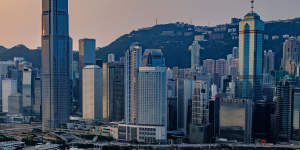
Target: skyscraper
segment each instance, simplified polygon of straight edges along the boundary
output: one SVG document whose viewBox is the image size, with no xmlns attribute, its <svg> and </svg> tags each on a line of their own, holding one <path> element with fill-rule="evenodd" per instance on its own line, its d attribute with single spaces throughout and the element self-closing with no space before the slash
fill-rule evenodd
<svg viewBox="0 0 300 150">
<path fill-rule="evenodd" d="M 105 121 L 109 121 L 113 122 L 118 121 L 122 121 L 124 118 L 124 112 L 125 104 L 124 106 L 125 101 L 124 90 L 125 92 L 124 85 L 124 64 L 117 62 L 114 62 L 110 63 L 103 63 L 103 120 Z"/>
<path fill-rule="evenodd" d="M 102 120 L 102 94 L 101 90 L 102 86 L 102 70 L 99 66 L 95 65 L 88 65 L 83 68 L 82 72 L 83 74 L 82 78 L 83 84 L 83 119 L 90 120 Z"/>
<path fill-rule="evenodd" d="M 210 139 L 209 141 L 210 143 L 215 142 L 216 138 L 220 136 L 220 95 L 218 94 L 214 95 L 214 93 L 209 101 L 209 125 L 210 133 L 209 135 Z"/>
<path fill-rule="evenodd" d="M 22 87 L 22 96 L 23 100 L 22 104 L 23 108 L 24 106 L 23 111 L 28 114 L 29 113 L 31 113 L 33 104 L 33 96 L 32 92 L 33 94 L 32 88 L 33 90 L 32 86 L 33 88 L 32 82 L 33 84 L 32 79 L 32 70 L 29 68 L 24 68 L 23 70 Z"/>
<path fill-rule="evenodd" d="M 95 65 L 96 63 L 96 53 L 95 55 L 96 47 L 96 40 L 94 39 L 80 39 L 79 42 L 79 78 L 79 111 L 81 114 L 82 110 L 82 93 L 83 95 L 82 86 L 82 72 L 83 68 L 87 65 Z"/>
<path fill-rule="evenodd" d="M 225 75 L 226 71 L 226 60 L 224 59 L 219 59 L 217 60 L 216 61 L 216 73 L 220 76 L 221 76 Z"/>
<path fill-rule="evenodd" d="M 162 51 L 160 50 L 162 49 L 146 49 L 144 53 L 143 54 L 142 63 L 143 61 L 143 66 L 154 66 L 152 67 L 159 66 L 164 66 L 165 62 Z"/>
<path fill-rule="evenodd" d="M 215 60 L 211 59 L 205 59 L 207 60 L 203 60 L 203 68 L 205 72 L 206 73 L 212 75 L 214 75 L 215 71 Z"/>
<path fill-rule="evenodd" d="M 235 57 L 235 59 L 239 57 L 239 48 L 237 47 L 233 47 L 232 53 L 233 57 L 234 59 Z"/>
<path fill-rule="evenodd" d="M 203 143 L 207 140 L 206 133 L 208 132 L 207 128 L 209 124 L 209 99 L 208 101 L 209 93 L 209 88 L 208 84 L 204 81 L 203 81 L 197 80 L 199 81 L 193 81 L 192 88 L 192 119 L 190 127 L 190 139 L 192 143 Z"/>
<path fill-rule="evenodd" d="M 14 94 L 13 94 L 9 96 L 8 97 L 8 113 L 11 114 L 21 114 L 23 109 L 22 109 L 23 107 L 22 102 L 23 104 L 22 99 L 22 95 L 20 93 L 16 93 Z"/>
<path fill-rule="evenodd" d="M 177 92 L 176 90 L 177 104 L 177 125 L 178 129 L 183 131 L 186 135 L 187 134 L 188 126 L 188 114 L 189 110 L 188 106 L 190 102 L 191 104 L 192 94 L 192 80 L 182 78 L 178 78 L 176 82 Z"/>
<path fill-rule="evenodd" d="M 272 70 L 273 71 L 275 68 L 275 55 L 273 51 L 271 50 L 265 50 L 264 53 L 264 62 L 263 73 L 266 74 L 270 74 Z"/>
<path fill-rule="evenodd" d="M 200 67 L 200 51 L 201 47 L 199 43 L 197 42 L 199 41 L 194 41 L 192 45 L 189 46 L 189 50 L 191 51 L 191 69 L 195 69 L 199 67 Z"/>
<path fill-rule="evenodd" d="M 293 140 L 299 140 L 300 138 L 300 90 L 299 88 L 295 88 L 297 89 L 294 89 L 294 95 L 293 112 Z"/>
<path fill-rule="evenodd" d="M 58 128 L 64 123 L 68 122 L 71 111 L 71 104 L 72 94 L 70 76 L 70 57 L 70 47 L 69 28 L 68 5 L 68 0 L 43 0 L 42 3 L 42 65 L 41 69 L 42 91 L 42 101 L 43 105 L 42 107 L 43 115 L 42 119 L 43 129 L 46 130 Z"/>
<path fill-rule="evenodd" d="M 227 55 L 226 64 L 226 75 L 231 75 L 231 70 L 232 60 L 234 59 L 232 54 L 228 54 L 230 55 Z"/>
<path fill-rule="evenodd" d="M 295 82 L 291 80 L 281 80 L 279 84 L 277 85 L 276 90 L 276 95 L 275 99 L 276 105 L 276 114 L 275 112 L 276 118 L 276 122 L 277 128 L 276 130 L 278 134 L 277 135 L 277 140 L 281 141 L 288 142 L 290 141 L 292 137 L 293 125 L 293 113 L 294 93 L 294 88 Z"/>
<path fill-rule="evenodd" d="M 192 124 L 199 125 L 207 125 L 208 123 L 208 115 L 209 111 L 208 109 L 209 99 L 208 101 L 209 93 L 209 89 L 208 84 L 204 81 L 193 81 L 192 92 Z"/>
<path fill-rule="evenodd" d="M 33 113 L 39 116 L 41 116 L 42 106 L 41 91 L 41 81 L 40 77 L 36 77 L 34 81 L 34 98 Z"/>
<path fill-rule="evenodd" d="M 140 67 L 139 69 L 138 88 L 137 111 L 137 124 L 144 125 L 155 125 L 167 127 L 167 74 L 166 70 L 167 71 L 166 67 Z"/>
<path fill-rule="evenodd" d="M 292 37 L 288 39 L 283 43 L 283 52 L 282 65 L 283 69 L 287 71 L 291 74 L 293 74 L 299 76 L 299 72 L 300 58 L 299 59 L 300 51 L 300 41 L 293 37 Z"/>
<path fill-rule="evenodd" d="M 9 79 L 5 79 L 3 80 L 2 81 L 2 112 L 8 112 L 8 97 L 17 93 L 17 81 L 15 80 Z"/>
<path fill-rule="evenodd" d="M 138 69 L 142 64 L 142 48 L 139 43 L 133 43 L 127 51 L 125 55 L 125 122 L 128 123 L 136 123 L 137 115 L 136 117 L 137 105 L 137 91 L 138 73 Z"/>
<path fill-rule="evenodd" d="M 231 75 L 233 80 L 236 81 L 236 80 L 238 76 L 238 71 L 239 63 L 238 65 L 239 61 L 238 59 L 233 59 L 230 67 L 230 71 L 231 71 L 230 75 Z"/>
<path fill-rule="evenodd" d="M 240 31 L 239 38 L 239 71 L 240 89 L 241 89 L 240 93 L 240 97 L 245 98 L 262 99 L 262 93 L 261 86 L 262 88 L 263 68 L 263 42 L 264 22 L 260 18 L 260 16 L 256 13 L 252 10 L 252 11 L 245 15 L 243 20 L 239 24 L 239 33 Z"/>
</svg>

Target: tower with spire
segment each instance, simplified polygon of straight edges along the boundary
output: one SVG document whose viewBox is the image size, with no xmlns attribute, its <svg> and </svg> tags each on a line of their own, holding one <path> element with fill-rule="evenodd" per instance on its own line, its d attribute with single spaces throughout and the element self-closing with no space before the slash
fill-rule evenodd
<svg viewBox="0 0 300 150">
<path fill-rule="evenodd" d="M 262 99 L 262 91 L 263 65 L 263 42 L 264 22 L 260 18 L 260 17 L 254 10 L 254 0 L 251 0 L 251 11 L 245 15 L 243 20 L 239 24 L 239 82 L 240 89 L 239 93 L 239 97 L 244 98 L 251 99 L 254 101 Z"/>
</svg>

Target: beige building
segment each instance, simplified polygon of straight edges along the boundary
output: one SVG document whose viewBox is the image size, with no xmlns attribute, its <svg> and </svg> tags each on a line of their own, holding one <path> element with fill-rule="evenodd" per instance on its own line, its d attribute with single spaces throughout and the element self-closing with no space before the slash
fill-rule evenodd
<svg viewBox="0 0 300 150">
<path fill-rule="evenodd" d="M 283 52 L 282 65 L 283 69 L 287 71 L 291 74 L 293 74 L 297 76 L 299 76 L 300 72 L 299 70 L 300 62 L 300 41 L 293 37 L 292 37 L 288 39 L 283 43 Z"/>
<path fill-rule="evenodd" d="M 83 70 L 83 119 L 88 120 L 102 120 L 102 74 L 102 70 L 99 66 L 93 65 L 87 65 Z"/>
</svg>

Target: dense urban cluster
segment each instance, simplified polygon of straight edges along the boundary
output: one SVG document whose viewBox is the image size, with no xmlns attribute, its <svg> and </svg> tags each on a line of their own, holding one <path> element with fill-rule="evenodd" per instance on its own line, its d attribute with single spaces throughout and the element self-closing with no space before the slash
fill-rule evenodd
<svg viewBox="0 0 300 150">
<path fill-rule="evenodd" d="M 79 61 L 74 61 L 72 39 L 69 35 L 68 10 L 68 0 L 43 0 L 42 25 L 42 53 L 41 68 L 36 68 L 22 57 L 17 57 L 9 61 L 0 61 L 0 129 L 0 148 L 13 149 L 28 147 L 35 149 L 58 149 L 67 147 L 78 148 L 103 148 L 110 145 L 129 147 L 139 145 L 170 149 L 180 143 L 182 147 L 223 149 L 224 144 L 234 144 L 238 147 L 251 149 L 257 146 L 279 148 L 299 148 L 300 140 L 300 40 L 297 36 L 287 36 L 282 48 L 283 58 L 279 60 L 275 60 L 276 53 L 263 45 L 264 37 L 264 23 L 253 9 L 241 19 L 235 20 L 239 27 L 234 36 L 240 43 L 231 49 L 233 53 L 222 59 L 209 59 L 201 60 L 201 43 L 205 41 L 203 35 L 195 35 L 194 40 L 188 48 L 191 54 L 189 68 L 170 67 L 166 65 L 163 50 L 159 47 L 155 49 L 144 48 L 140 43 L 136 42 L 129 45 L 123 57 L 118 58 L 112 53 L 108 55 L 107 62 L 96 58 L 96 40 L 87 38 L 79 40 Z M 280 69 L 274 66 L 277 61 L 281 61 Z"/>
</svg>

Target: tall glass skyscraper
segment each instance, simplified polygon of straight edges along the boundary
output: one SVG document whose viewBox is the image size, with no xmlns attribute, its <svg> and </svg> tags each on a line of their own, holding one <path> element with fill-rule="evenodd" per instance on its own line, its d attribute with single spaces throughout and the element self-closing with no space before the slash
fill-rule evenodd
<svg viewBox="0 0 300 150">
<path fill-rule="evenodd" d="M 245 98 L 258 99 L 262 99 L 262 92 L 261 88 L 262 84 L 263 72 L 263 42 L 264 22 L 261 20 L 259 15 L 252 11 L 245 15 L 244 19 L 239 23 L 239 77 L 241 90 L 239 93 L 239 97 Z"/>
<path fill-rule="evenodd" d="M 72 97 L 71 84 L 69 72 L 70 68 L 70 54 L 71 50 L 70 46 L 69 29 L 68 4 L 68 0 L 43 0 L 42 3 L 42 65 L 41 69 L 42 91 L 42 120 L 43 130 L 49 130 L 57 128 L 61 126 L 61 124 L 68 122 L 71 111 L 71 101 Z"/>
<path fill-rule="evenodd" d="M 136 123 L 137 115 L 136 116 L 137 110 L 137 94 L 138 70 L 141 65 L 142 67 L 142 48 L 139 43 L 133 43 L 128 50 L 125 55 L 125 76 L 124 74 L 125 82 L 125 122 L 128 123 Z"/>
<path fill-rule="evenodd" d="M 167 127 L 167 72 L 167 68 L 165 67 L 140 67 L 139 70 L 138 77 L 137 111 L 137 124 L 142 125 L 154 125 Z"/>
</svg>

